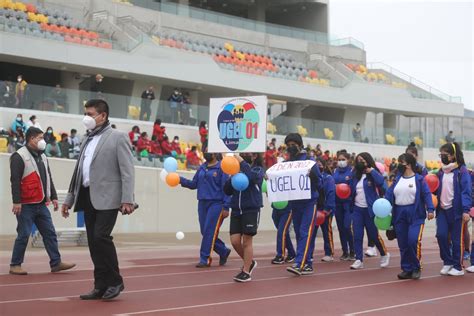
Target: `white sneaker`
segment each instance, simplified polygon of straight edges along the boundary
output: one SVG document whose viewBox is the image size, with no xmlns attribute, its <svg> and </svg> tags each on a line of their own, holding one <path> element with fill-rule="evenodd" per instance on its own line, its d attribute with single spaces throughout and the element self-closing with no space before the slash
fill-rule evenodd
<svg viewBox="0 0 474 316">
<path fill-rule="evenodd" d="M 368 247 L 365 253 L 366 256 L 371 257 L 376 257 L 378 255 L 376 247 Z"/>
<path fill-rule="evenodd" d="M 362 261 L 360 260 L 356 260 L 350 267 L 350 269 L 355 269 L 353 270 L 362 269 L 364 268 L 364 265 Z"/>
<path fill-rule="evenodd" d="M 444 265 L 440 272 L 441 275 L 448 275 L 449 271 L 454 267 L 451 265 Z"/>
<path fill-rule="evenodd" d="M 452 268 L 448 273 L 448 275 L 453 276 L 463 276 L 464 274 L 464 270 L 462 269 L 463 270 L 458 270 L 454 268 Z"/>
<path fill-rule="evenodd" d="M 390 253 L 386 253 L 386 255 L 385 256 L 381 256 L 380 262 L 380 266 L 381 268 L 385 268 L 389 266 L 390 260 Z"/>
<path fill-rule="evenodd" d="M 335 259 L 331 256 L 324 256 L 321 260 L 321 261 L 326 262 L 333 262 L 334 260 Z"/>
<path fill-rule="evenodd" d="M 474 273 L 474 265 L 472 265 L 464 270 L 466 270 L 466 271 L 470 273 Z"/>
</svg>

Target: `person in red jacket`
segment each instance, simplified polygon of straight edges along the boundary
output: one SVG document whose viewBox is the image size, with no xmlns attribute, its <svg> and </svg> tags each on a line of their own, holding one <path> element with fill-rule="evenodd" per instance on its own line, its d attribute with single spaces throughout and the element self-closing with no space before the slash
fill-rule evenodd
<svg viewBox="0 0 474 316">
<path fill-rule="evenodd" d="M 180 146 L 179 137 L 177 136 L 175 136 L 173 142 L 171 144 L 172 150 L 176 152 L 178 156 L 180 156 L 182 155 L 182 151 Z"/>
<path fill-rule="evenodd" d="M 131 144 L 135 147 L 140 136 L 140 130 L 138 126 L 133 126 L 131 131 L 128 133 L 130 140 Z"/>
<path fill-rule="evenodd" d="M 196 146 L 192 146 L 191 150 L 186 154 L 187 165 L 187 169 L 188 168 L 192 170 L 198 170 L 200 166 L 201 162 L 201 160 L 198 155 L 197 152 L 197 148 Z"/>
<path fill-rule="evenodd" d="M 202 146 L 202 150 L 203 152 L 207 152 L 208 140 L 208 132 L 207 125 L 206 121 L 201 121 L 199 127 L 199 132 L 201 139 Z"/>
<path fill-rule="evenodd" d="M 271 167 L 277 163 L 277 154 L 278 154 L 273 144 L 271 142 L 268 147 L 264 157 L 265 161 L 265 165 L 267 169 Z"/>
<path fill-rule="evenodd" d="M 166 128 L 163 126 L 161 126 L 162 121 L 160 120 L 162 119 L 156 119 L 153 127 L 152 138 L 154 140 L 156 140 L 161 143 L 166 132 Z"/>
<path fill-rule="evenodd" d="M 161 158 L 163 155 L 161 147 L 158 141 L 154 140 L 156 141 L 151 141 L 151 153 L 154 157 Z"/>
<path fill-rule="evenodd" d="M 150 141 L 146 132 L 143 132 L 137 142 L 137 149 L 136 149 L 138 157 L 147 157 L 151 159 L 152 157 L 150 156 L 151 150 L 151 141 Z M 145 150 L 145 152 L 142 156 L 142 151 L 143 153 Z"/>
<path fill-rule="evenodd" d="M 161 147 L 163 155 L 164 156 L 171 156 L 171 154 L 173 150 L 170 142 L 168 136 L 165 135 L 163 138 L 163 140 L 161 143 Z"/>
</svg>

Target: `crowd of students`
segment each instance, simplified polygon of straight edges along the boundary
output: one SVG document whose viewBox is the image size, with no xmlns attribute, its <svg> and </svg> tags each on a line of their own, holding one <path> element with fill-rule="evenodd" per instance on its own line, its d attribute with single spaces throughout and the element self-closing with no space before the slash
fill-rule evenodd
<svg viewBox="0 0 474 316">
<path fill-rule="evenodd" d="M 436 218 L 436 235 L 443 264 L 441 271 L 442 275 L 460 276 L 464 274 L 463 255 L 463 239 L 467 224 L 471 220 L 473 203 L 473 186 L 474 172 L 467 169 L 460 146 L 456 142 L 442 145 L 439 156 L 443 167 L 435 174 L 439 180 L 439 187 L 431 193 L 425 178 L 427 170 L 417 162 L 417 148 L 411 145 L 393 163 L 397 168 L 391 167 L 392 177 L 390 181 L 380 173 L 371 154 L 366 152 L 353 155 L 344 150 L 338 151 L 334 160 L 335 168 L 330 168 L 328 158 L 306 151 L 300 134 L 292 133 L 285 138 L 284 161 L 315 160 L 316 164 L 308 171 L 311 184 L 311 197 L 305 200 L 291 201 L 283 210 L 274 208 L 272 215 L 277 231 L 276 254 L 272 264 L 291 264 L 286 271 L 299 276 L 313 273 L 314 250 L 317 231 L 321 225 L 324 242 L 324 255 L 320 260 L 327 262 L 335 261 L 332 222 L 335 215 L 341 244 L 341 261 L 351 261 L 350 269 L 358 270 L 364 268 L 364 230 L 367 234 L 370 246 L 375 246 L 380 254 L 380 268 L 389 267 L 390 255 L 374 221 L 375 216 L 373 208 L 375 201 L 383 197 L 392 204 L 392 227 L 386 232 L 389 239 L 397 238 L 401 259 L 399 279 L 420 279 L 422 270 L 421 255 L 421 244 L 425 221 Z M 240 170 L 249 180 L 249 186 L 244 191 L 238 191 L 231 185 L 232 179 L 221 171 L 220 154 L 204 153 L 205 163 L 201 165 L 191 181 L 181 177 L 181 186 L 198 190 L 199 218 L 202 236 L 199 269 L 211 266 L 213 250 L 220 256 L 219 264 L 224 265 L 232 251 L 217 237 L 224 219 L 230 215 L 230 237 L 233 248 L 243 260 L 242 270 L 233 278 L 238 282 L 250 282 L 257 263 L 253 256 L 252 239 L 257 233 L 263 199 L 262 186 L 265 176 L 265 165 L 268 159 L 267 154 L 235 154 L 240 166 Z M 336 195 L 336 185 L 346 183 L 352 189 L 347 199 Z M 474 251 L 471 251 L 470 265 L 465 271 L 474 273 Z M 296 248 L 289 237 L 292 221 L 296 237 Z M 324 213 L 324 223 L 316 224 L 318 212 Z M 273 139 L 268 146 L 269 150 L 275 150 L 275 143 Z M 439 203 L 433 206 L 432 193 L 436 196 Z M 376 255 L 376 251 L 372 250 L 365 255 Z"/>
</svg>

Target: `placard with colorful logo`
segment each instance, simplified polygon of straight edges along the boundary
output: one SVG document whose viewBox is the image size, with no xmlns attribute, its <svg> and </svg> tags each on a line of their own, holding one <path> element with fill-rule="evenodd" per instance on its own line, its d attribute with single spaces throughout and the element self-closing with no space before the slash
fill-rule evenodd
<svg viewBox="0 0 474 316">
<path fill-rule="evenodd" d="M 255 96 L 251 97 L 219 98 L 210 98 L 210 110 L 209 129 L 208 148 L 209 152 L 265 152 L 266 146 L 267 106 L 268 101 L 266 96 Z"/>
</svg>

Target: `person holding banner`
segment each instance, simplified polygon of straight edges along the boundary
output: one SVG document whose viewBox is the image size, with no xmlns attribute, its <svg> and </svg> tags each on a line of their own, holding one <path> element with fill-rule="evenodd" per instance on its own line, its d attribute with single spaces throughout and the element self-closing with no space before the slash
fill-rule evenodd
<svg viewBox="0 0 474 316">
<path fill-rule="evenodd" d="M 332 220 L 335 208 L 335 183 L 327 164 L 326 160 L 319 156 L 316 160 L 320 171 L 322 175 L 322 184 L 319 188 L 319 196 L 317 204 L 317 208 L 318 212 L 323 212 L 325 215 L 324 223 L 320 225 L 322 230 L 323 235 L 325 256 L 320 260 L 324 262 L 334 262 L 334 246 L 332 226 Z M 313 235 L 313 242 L 314 244 L 319 226 L 315 226 L 315 231 Z"/>
<path fill-rule="evenodd" d="M 274 208 L 272 204 L 272 218 L 277 231 L 276 254 L 275 258 L 270 262 L 273 264 L 279 264 L 290 263 L 294 262 L 296 254 L 294 248 L 293 244 L 291 240 L 289 229 L 292 219 L 292 212 L 288 205 L 282 210 Z M 287 255 L 286 250 L 289 250 Z"/>
<path fill-rule="evenodd" d="M 356 256 L 356 261 L 351 265 L 350 269 L 360 269 L 364 268 L 363 261 L 363 248 L 364 228 L 366 228 L 369 239 L 373 240 L 381 255 L 380 267 L 384 268 L 389 265 L 390 255 L 387 251 L 383 241 L 379 234 L 374 222 L 375 216 L 372 209 L 372 205 L 378 198 L 378 191 L 382 190 L 384 185 L 384 178 L 377 169 L 374 159 L 369 153 L 363 152 L 356 156 L 355 162 L 355 169 L 351 183 L 352 201 L 352 214 L 354 237 L 354 245 Z"/>
<path fill-rule="evenodd" d="M 402 272 L 398 274 L 398 279 L 419 279 L 421 276 L 421 241 L 424 227 L 425 219 L 430 220 L 434 218 L 434 209 L 431 193 L 423 176 L 417 173 L 417 162 L 413 155 L 405 153 L 398 157 L 398 176 L 386 192 L 385 197 L 393 206 L 393 217 L 392 222 L 394 226 L 400 251 Z"/>
<path fill-rule="evenodd" d="M 312 260 L 312 254 L 314 250 L 314 244 L 312 241 L 316 219 L 316 202 L 319 195 L 318 191 L 321 181 L 321 174 L 318 166 L 315 163 L 308 172 L 311 194 L 309 199 L 289 201 L 289 205 L 292 210 L 293 222 L 297 240 L 297 247 L 295 263 L 293 266 L 287 268 L 287 271 L 296 275 L 305 275 L 313 273 Z M 285 143 L 290 161 L 304 161 L 309 160 L 309 156 L 303 149 L 303 141 L 301 135 L 294 133 L 289 133 L 285 139 Z"/>
<path fill-rule="evenodd" d="M 222 171 L 220 162 L 214 153 L 205 153 L 204 156 L 206 163 L 202 164 L 195 174 L 192 180 L 180 177 L 180 183 L 182 187 L 193 190 L 197 189 L 198 209 L 200 228 L 202 238 L 200 250 L 200 260 L 196 267 L 199 268 L 207 268 L 211 266 L 212 260 L 211 254 L 213 250 L 220 256 L 219 265 L 221 266 L 225 265 L 229 256 L 231 251 L 222 240 L 218 238 L 220 228 L 224 220 L 229 214 L 229 209 L 230 199 L 223 191 L 224 186 L 229 177 Z"/>
<path fill-rule="evenodd" d="M 353 232 L 352 234 L 351 204 L 350 195 L 348 198 L 344 199 L 336 195 L 336 204 L 335 215 L 343 254 L 340 258 L 341 261 L 355 261 Z M 352 167 L 350 163 L 350 154 L 344 150 L 337 153 L 337 164 L 338 166 L 334 173 L 333 177 L 336 184 L 345 184 L 350 185 L 353 175 Z"/>
<path fill-rule="evenodd" d="M 234 277 L 234 281 L 239 282 L 250 282 L 253 270 L 257 267 L 257 262 L 253 258 L 253 238 L 257 233 L 260 215 L 260 210 L 263 206 L 262 189 L 262 185 L 264 174 L 262 159 L 257 154 L 247 153 L 239 154 L 234 155 L 240 164 L 240 172 L 244 174 L 248 179 L 248 185 L 244 190 L 239 191 L 233 187 L 232 178 L 227 180 L 224 187 L 224 193 L 231 196 L 230 205 L 232 209 L 230 227 L 230 237 L 233 248 L 243 260 L 244 265 L 241 271 Z"/>
</svg>

